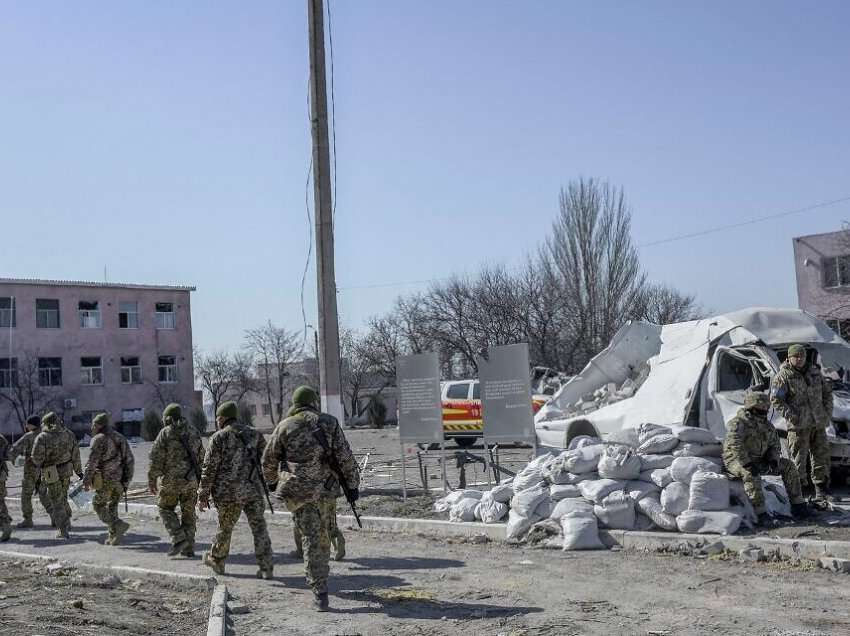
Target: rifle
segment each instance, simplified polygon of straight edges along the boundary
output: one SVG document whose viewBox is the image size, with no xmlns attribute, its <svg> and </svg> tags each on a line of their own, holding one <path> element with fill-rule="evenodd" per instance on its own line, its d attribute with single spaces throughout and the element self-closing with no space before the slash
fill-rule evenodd
<svg viewBox="0 0 850 636">
<path fill-rule="evenodd" d="M 201 477 L 201 471 L 197 464 L 194 456 L 189 447 L 185 435 L 177 435 L 186 453 L 191 466 L 191 470 L 193 471 L 195 475 L 197 480 L 200 481 Z"/>
<path fill-rule="evenodd" d="M 253 445 L 248 439 L 247 430 L 244 430 L 239 433 L 240 438 L 250 458 L 252 466 L 248 479 L 249 482 L 251 482 L 255 473 L 259 475 L 261 486 L 270 510 L 274 515 L 274 509 L 270 498 L 270 494 L 269 490 L 257 461 Z"/>
<path fill-rule="evenodd" d="M 312 431 L 313 435 L 325 452 L 328 464 L 333 473 L 335 473 L 338 482 L 350 506 L 359 527 L 362 528 L 360 517 L 355 505 L 356 499 L 354 495 L 354 490 L 350 487 L 337 459 L 336 455 L 332 452 L 324 432 L 316 426 Z"/>
</svg>

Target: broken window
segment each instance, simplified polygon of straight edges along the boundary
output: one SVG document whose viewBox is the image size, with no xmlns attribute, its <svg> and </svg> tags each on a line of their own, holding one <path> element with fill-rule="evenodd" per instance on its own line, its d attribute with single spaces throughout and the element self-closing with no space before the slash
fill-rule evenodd
<svg viewBox="0 0 850 636">
<path fill-rule="evenodd" d="M 18 385 L 18 381 L 17 358 L 0 358 L 0 388 L 10 388 Z"/>
<path fill-rule="evenodd" d="M 124 384 L 141 384 L 142 380 L 140 361 L 139 357 L 121 357 L 121 382 Z"/>
<path fill-rule="evenodd" d="M 119 328 L 124 329 L 139 329 L 138 302 L 119 302 Z"/>
<path fill-rule="evenodd" d="M 0 297 L 0 328 L 5 328 L 16 327 L 16 316 L 15 299 L 12 297 Z"/>
<path fill-rule="evenodd" d="M 59 301 L 56 299 L 36 299 L 36 324 L 37 328 L 60 328 L 60 320 Z"/>
<path fill-rule="evenodd" d="M 823 286 L 826 288 L 831 288 L 843 286 L 850 286 L 850 255 L 824 258 L 821 263 L 822 268 Z"/>
<path fill-rule="evenodd" d="M 81 360 L 81 384 L 86 385 L 99 385 L 103 383 L 102 368 L 101 357 L 83 357 Z"/>
<path fill-rule="evenodd" d="M 450 385 L 446 394 L 447 399 L 460 399 L 464 400 L 468 399 L 470 382 L 465 382 L 463 383 L 455 383 Z"/>
<path fill-rule="evenodd" d="M 176 356 L 158 356 L 158 383 L 177 383 L 177 377 Z"/>
<path fill-rule="evenodd" d="M 156 303 L 155 308 L 155 313 L 156 329 L 175 329 L 175 316 L 173 303 Z"/>
<path fill-rule="evenodd" d="M 52 358 L 38 358 L 39 382 L 40 386 L 62 386 L 62 373 L 61 358 Z"/>
<path fill-rule="evenodd" d="M 86 329 L 97 329 L 101 328 L 101 314 L 98 301 L 79 301 L 78 306 L 78 310 L 81 328 Z"/>
</svg>

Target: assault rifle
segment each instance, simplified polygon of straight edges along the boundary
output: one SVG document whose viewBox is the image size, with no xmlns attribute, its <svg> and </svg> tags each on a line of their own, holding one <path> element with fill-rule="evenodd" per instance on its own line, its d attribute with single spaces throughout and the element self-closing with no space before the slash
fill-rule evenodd
<svg viewBox="0 0 850 636">
<path fill-rule="evenodd" d="M 185 451 L 191 467 L 192 472 L 194 472 L 197 480 L 200 481 L 201 477 L 201 471 L 192 452 L 184 435 L 178 435 L 179 440 Z"/>
<path fill-rule="evenodd" d="M 336 476 L 339 484 L 350 506 L 359 527 L 362 528 L 362 524 L 355 503 L 359 495 L 356 490 L 350 487 L 335 454 L 330 447 L 324 431 L 317 427 L 313 427 L 312 434 L 325 452 L 327 462 L 331 470 Z"/>
<path fill-rule="evenodd" d="M 269 490 L 257 461 L 254 447 L 247 435 L 248 431 L 247 429 L 239 433 L 240 438 L 249 456 L 252 466 L 248 481 L 251 482 L 255 473 L 258 474 L 262 489 L 271 512 L 274 513 L 274 509 L 271 500 Z"/>
</svg>

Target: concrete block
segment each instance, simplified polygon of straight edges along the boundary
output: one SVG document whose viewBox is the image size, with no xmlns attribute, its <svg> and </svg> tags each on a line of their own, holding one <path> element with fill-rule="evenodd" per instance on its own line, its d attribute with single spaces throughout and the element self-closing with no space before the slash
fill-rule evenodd
<svg viewBox="0 0 850 636">
<path fill-rule="evenodd" d="M 846 559 L 829 557 L 824 557 L 819 559 L 819 566 L 834 572 L 845 573 L 850 573 L 850 559 Z"/>
</svg>

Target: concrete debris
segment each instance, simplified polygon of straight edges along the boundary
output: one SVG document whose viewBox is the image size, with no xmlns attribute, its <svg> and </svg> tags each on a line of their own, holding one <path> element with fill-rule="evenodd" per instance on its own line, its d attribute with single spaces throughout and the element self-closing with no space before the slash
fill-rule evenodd
<svg viewBox="0 0 850 636">
<path fill-rule="evenodd" d="M 830 557 L 824 557 L 819 559 L 819 563 L 820 567 L 834 572 L 843 573 L 850 573 L 850 560 Z"/>
<path fill-rule="evenodd" d="M 743 562 L 758 562 L 766 560 L 764 552 L 761 548 L 754 547 L 750 547 L 740 550 L 738 553 L 739 560 Z"/>
<path fill-rule="evenodd" d="M 632 397 L 649 376 L 650 370 L 649 364 L 645 363 L 631 370 L 631 375 L 621 384 L 610 382 L 592 392 L 586 393 L 576 402 L 568 406 L 565 410 L 554 408 L 546 409 L 544 419 L 561 419 L 589 413 L 597 410 L 603 407 Z"/>
</svg>

